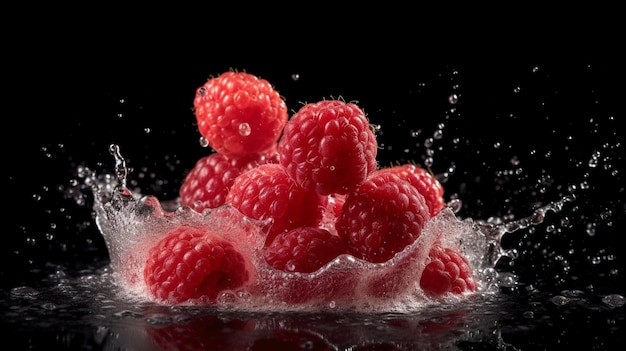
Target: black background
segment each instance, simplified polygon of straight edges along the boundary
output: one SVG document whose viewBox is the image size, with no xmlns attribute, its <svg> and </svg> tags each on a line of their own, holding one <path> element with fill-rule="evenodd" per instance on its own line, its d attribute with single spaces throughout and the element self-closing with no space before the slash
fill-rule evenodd
<svg viewBox="0 0 626 351">
<path fill-rule="evenodd" d="M 37 280 L 62 266 L 72 272 L 106 263 L 107 251 L 91 216 L 91 209 L 66 196 L 80 164 L 99 171 L 113 171 L 113 161 L 107 146 L 117 143 L 133 174 L 147 175 L 130 184 L 165 199 L 174 198 L 186 171 L 209 150 L 200 147 L 191 109 L 195 90 L 210 77 L 231 69 L 244 70 L 269 80 L 284 97 L 292 113 L 303 103 L 336 97 L 358 102 L 373 123 L 381 125 L 379 163 L 423 161 L 423 139 L 444 123 L 444 137 L 435 153 L 434 171 L 441 174 L 453 163 L 457 170 L 444 185 L 447 199 L 458 196 L 464 203 L 460 216 L 483 219 L 493 216 L 528 215 L 536 206 L 560 199 L 570 186 L 588 180 L 592 187 L 561 215 L 550 216 L 536 232 L 514 233 L 502 244 L 519 249 L 521 256 L 506 268 L 520 275 L 521 286 L 537 286 L 546 291 L 593 288 L 594 293 L 625 293 L 623 235 L 625 227 L 623 102 L 625 93 L 623 54 L 615 37 L 618 29 L 601 26 L 590 32 L 588 21 L 572 20 L 566 24 L 553 23 L 556 29 L 540 36 L 528 26 L 520 27 L 503 16 L 499 22 L 471 34 L 464 31 L 472 25 L 447 27 L 454 19 L 424 28 L 407 19 L 388 27 L 376 20 L 351 16 L 341 8 L 315 17 L 288 16 L 277 19 L 257 15 L 244 18 L 251 27 L 237 27 L 242 19 L 232 10 L 209 14 L 193 28 L 178 26 L 182 18 L 131 15 L 122 19 L 94 12 L 69 19 L 43 15 L 12 29 L 30 35 L 8 38 L 4 69 L 5 126 L 3 140 L 3 184 L 5 188 L 5 242 L 2 246 L 1 284 L 6 289 Z M 593 150 L 602 150 L 602 165 L 613 169 L 591 169 L 585 166 Z M 502 176 L 502 171 L 512 170 L 511 157 L 520 157 L 525 176 Z M 596 235 L 586 235 L 587 223 L 597 224 Z M 550 224 L 563 228 L 554 235 L 545 235 Z M 457 93 L 460 102 L 452 106 L 447 97 Z M 593 256 L 602 258 L 600 264 L 591 264 Z M 561 224 L 566 217 L 572 226 Z M 410 133 L 420 129 L 418 138 Z"/>
</svg>

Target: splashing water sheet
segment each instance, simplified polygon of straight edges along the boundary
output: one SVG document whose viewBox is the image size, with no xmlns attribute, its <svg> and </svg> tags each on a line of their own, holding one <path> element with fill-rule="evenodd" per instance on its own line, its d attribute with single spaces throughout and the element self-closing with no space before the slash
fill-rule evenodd
<svg viewBox="0 0 626 351">
<path fill-rule="evenodd" d="M 76 112 L 77 125 L 54 137 L 43 133 L 24 146 L 33 156 L 13 160 L 8 184 L 16 199 L 4 263 L 1 332 L 16 339 L 18 349 L 60 348 L 197 350 L 204 349 L 262 350 L 266 349 L 341 350 L 487 349 L 510 350 L 550 349 L 573 346 L 601 350 L 623 342 L 625 289 L 621 235 L 624 231 L 624 134 L 619 127 L 617 68 L 591 64 L 566 66 L 521 65 L 517 67 L 442 67 L 408 70 L 403 77 L 368 76 L 363 72 L 336 68 L 251 71 L 267 79 L 280 91 L 291 111 L 306 101 L 335 97 L 358 101 L 377 132 L 380 166 L 412 162 L 428 167 L 444 185 L 447 207 L 427 223 L 419 239 L 387 263 L 372 264 L 345 254 L 311 274 L 277 272 L 265 265 L 256 245 L 242 246 L 253 259 L 256 280 L 238 290 L 224 291 L 213 304 L 167 306 L 151 300 L 142 283 L 142 267 L 150 247 L 169 230 L 181 224 L 203 225 L 226 236 L 263 231 L 265 223 L 244 217 L 226 205 L 200 213 L 177 204 L 178 185 L 198 158 L 211 151 L 199 141 L 190 106 L 195 89 L 209 77 L 191 68 L 160 83 L 145 77 L 123 85 L 109 77 L 111 87 L 75 94 L 70 111 L 83 111 L 88 95 L 102 106 L 88 119 Z M 466 254 L 480 284 L 476 292 L 467 296 L 434 300 L 425 297 L 417 286 L 428 248 L 442 233 Z M 394 275 L 399 269 L 408 284 L 393 295 L 375 298 L 363 292 L 369 284 Z M 329 286 L 345 288 L 345 292 L 303 304 L 289 304 L 287 292 L 297 287 L 317 297 L 329 293 Z M 148 83 L 158 84 L 159 91 L 150 90 Z"/>
</svg>

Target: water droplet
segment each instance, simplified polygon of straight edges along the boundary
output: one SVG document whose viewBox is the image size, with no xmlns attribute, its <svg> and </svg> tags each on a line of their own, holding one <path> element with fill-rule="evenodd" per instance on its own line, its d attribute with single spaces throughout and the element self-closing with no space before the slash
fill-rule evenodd
<svg viewBox="0 0 626 351">
<path fill-rule="evenodd" d="M 240 123 L 238 130 L 238 131 L 241 136 L 248 136 L 250 135 L 252 131 L 250 126 L 248 123 L 242 122 L 244 123 Z"/>
<path fill-rule="evenodd" d="M 530 319 L 534 318 L 534 312 L 532 311 L 527 311 L 523 313 L 524 317 Z"/>
<path fill-rule="evenodd" d="M 458 98 L 459 98 L 457 94 L 451 94 L 448 99 L 449 103 L 454 105 L 454 104 L 458 103 Z"/>
<path fill-rule="evenodd" d="M 208 141 L 205 137 L 201 136 L 199 139 L 199 143 L 201 147 L 207 147 L 209 146 L 209 142 Z"/>
<path fill-rule="evenodd" d="M 569 299 L 567 297 L 558 295 L 558 296 L 553 297 L 551 300 L 551 302 L 558 306 L 562 306 L 567 304 L 569 301 Z"/>
<path fill-rule="evenodd" d="M 295 73 L 291 75 L 291 79 L 294 81 L 299 81 L 300 79 L 300 75 L 296 73 Z"/>
<path fill-rule="evenodd" d="M 315 345 L 313 341 L 309 340 L 305 340 L 307 341 L 303 341 L 300 345 L 300 348 L 303 350 L 313 350 Z"/>
<path fill-rule="evenodd" d="M 626 303 L 626 299 L 624 296 L 617 294 L 606 295 L 602 300 L 602 302 L 613 308 L 622 306 Z"/>
</svg>

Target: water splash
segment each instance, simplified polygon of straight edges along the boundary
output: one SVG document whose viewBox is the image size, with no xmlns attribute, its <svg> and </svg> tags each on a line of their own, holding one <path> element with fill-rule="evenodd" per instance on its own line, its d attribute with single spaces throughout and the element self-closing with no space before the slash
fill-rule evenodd
<svg viewBox="0 0 626 351">
<path fill-rule="evenodd" d="M 501 249 L 502 237 L 518 230 L 541 224 L 550 212 L 559 213 L 566 203 L 575 201 L 575 195 L 568 195 L 559 200 L 536 209 L 527 217 L 509 221 L 492 219 L 487 220 L 461 219 L 456 215 L 462 206 L 461 200 L 453 198 L 442 212 L 428 222 L 418 240 L 388 262 L 377 264 L 366 262 L 349 255 L 342 255 L 315 273 L 288 273 L 268 268 L 259 249 L 266 223 L 248 218 L 227 205 L 199 213 L 174 201 L 160 201 L 157 197 L 130 191 L 127 187 L 128 170 L 118 145 L 111 144 L 109 150 L 115 161 L 115 175 L 96 174 L 84 166 L 79 173 L 94 194 L 94 206 L 97 226 L 104 238 L 110 255 L 111 266 L 119 282 L 128 294 L 150 301 L 150 295 L 146 290 L 141 273 L 149 248 L 171 229 L 183 224 L 206 226 L 237 242 L 250 242 L 242 248 L 253 258 L 257 279 L 236 291 L 224 291 L 218 298 L 217 305 L 222 308 L 242 310 L 342 310 L 404 312 L 421 308 L 433 302 L 423 294 L 418 283 L 430 248 L 436 240 L 443 240 L 446 245 L 459 247 L 468 259 L 479 282 L 478 294 L 494 294 L 503 285 L 514 285 L 515 276 L 505 272 L 501 273 L 494 269 L 502 257 L 514 257 L 514 252 Z M 380 294 L 372 293 L 372 287 L 381 280 L 397 274 L 403 275 L 403 284 L 393 292 L 380 298 Z M 306 303 L 292 304 L 295 290 L 307 292 Z M 243 240 L 235 235 L 241 232 L 249 233 L 248 239 Z"/>
</svg>

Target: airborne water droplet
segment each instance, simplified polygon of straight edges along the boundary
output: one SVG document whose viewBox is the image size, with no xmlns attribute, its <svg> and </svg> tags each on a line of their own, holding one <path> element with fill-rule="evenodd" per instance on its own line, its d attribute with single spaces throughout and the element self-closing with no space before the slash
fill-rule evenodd
<svg viewBox="0 0 626 351">
<path fill-rule="evenodd" d="M 452 104 L 456 104 L 458 101 L 458 95 L 456 94 L 451 94 L 448 99 L 449 103 Z"/>
</svg>

